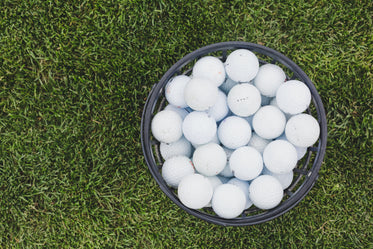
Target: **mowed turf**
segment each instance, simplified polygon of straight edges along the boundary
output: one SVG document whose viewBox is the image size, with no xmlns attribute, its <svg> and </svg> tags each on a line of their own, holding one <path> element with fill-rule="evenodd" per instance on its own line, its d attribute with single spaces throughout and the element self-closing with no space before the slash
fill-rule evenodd
<svg viewBox="0 0 373 249">
<path fill-rule="evenodd" d="M 0 243 L 2 248 L 276 248 L 373 248 L 372 198 L 373 80 L 372 74 L 373 50 L 372 22 L 373 6 L 372 1 L 287 1 L 280 4 L 273 1 L 150 1 L 14 1 L 2 0 L 0 5 Z M 143 157 L 140 140 L 140 126 L 142 109 L 151 88 L 174 63 L 188 53 L 206 45 L 222 41 L 245 41 L 261 44 L 280 51 L 300 66 L 313 81 L 322 98 L 327 114 L 329 132 L 327 150 L 318 181 L 308 195 L 293 209 L 279 218 L 263 224 L 246 227 L 223 227 L 211 224 L 189 215 L 174 204 L 163 194 L 148 170 Z"/>
</svg>

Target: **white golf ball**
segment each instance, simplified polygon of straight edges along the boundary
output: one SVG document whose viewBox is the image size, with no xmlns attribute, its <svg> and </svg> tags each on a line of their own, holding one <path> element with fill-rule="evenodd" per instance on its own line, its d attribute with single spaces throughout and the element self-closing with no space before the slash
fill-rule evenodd
<svg viewBox="0 0 373 249">
<path fill-rule="evenodd" d="M 186 85 L 184 89 L 184 97 L 186 102 L 188 106 L 197 111 L 205 111 L 214 105 L 217 99 L 218 95 L 218 88 L 210 80 L 203 78 L 192 78 Z"/>
<path fill-rule="evenodd" d="M 281 201 L 283 197 L 283 190 L 281 184 L 275 177 L 268 175 L 261 175 L 255 179 L 250 183 L 249 192 L 249 196 L 254 205 L 259 208 L 264 210 L 273 208 L 277 206 Z"/>
<path fill-rule="evenodd" d="M 218 186 L 214 192 L 212 200 L 212 207 L 215 213 L 219 216 L 223 218 L 230 219 L 234 218 L 240 215 L 244 211 L 246 203 L 246 199 L 245 195 L 242 190 L 238 187 L 232 184 L 223 184 Z"/>
<path fill-rule="evenodd" d="M 254 148 L 260 153 L 262 154 L 265 148 L 271 141 L 272 140 L 266 139 L 265 139 L 259 136 L 254 132 L 253 132 L 250 140 L 248 144 L 248 146 L 250 146 Z"/>
<path fill-rule="evenodd" d="M 320 133 L 320 127 L 318 121 L 312 116 L 308 114 L 299 114 L 290 118 L 287 123 L 285 130 L 286 136 L 289 142 L 296 146 L 303 147 L 307 147 L 311 146 L 318 140 Z"/>
<path fill-rule="evenodd" d="M 208 143 L 210 144 L 203 145 L 199 147 L 194 151 L 193 158 L 193 163 L 197 172 L 206 176 L 213 176 L 219 174 L 224 168 L 226 164 L 227 160 L 226 153 L 220 145 L 213 143 Z"/>
<path fill-rule="evenodd" d="M 237 178 L 232 178 L 226 183 L 234 185 L 238 187 L 244 192 L 246 199 L 245 209 L 248 209 L 251 205 L 252 207 L 252 203 L 249 197 L 249 183 L 248 181 L 244 181 Z"/>
<path fill-rule="evenodd" d="M 228 94 L 227 98 L 227 102 L 230 110 L 235 114 L 239 116 L 245 117 L 249 116 L 253 114 L 260 108 L 261 104 L 261 96 L 259 92 L 256 87 L 248 83 L 242 83 L 244 84 L 239 84 L 233 87 Z"/>
<path fill-rule="evenodd" d="M 185 75 L 179 75 L 172 78 L 170 79 L 165 88 L 165 96 L 168 102 L 173 105 L 179 108 L 183 108 L 187 107 L 187 103 L 185 102 L 184 95 L 184 89 L 186 85 L 190 80 L 191 78 Z"/>
<path fill-rule="evenodd" d="M 182 119 L 183 121 L 184 119 L 189 113 L 186 109 L 176 107 L 176 106 L 169 104 L 163 109 L 165 110 L 169 110 L 174 111 L 179 114 Z"/>
<path fill-rule="evenodd" d="M 225 69 L 227 74 L 233 81 L 240 82 L 249 82 L 254 79 L 258 72 L 259 68 L 259 63 L 258 59 L 254 53 L 246 49 L 237 49 L 228 55 L 225 64 Z"/>
<path fill-rule="evenodd" d="M 180 200 L 183 204 L 189 208 L 194 209 L 199 209 L 205 207 L 210 201 L 212 197 L 213 193 L 213 188 L 209 180 L 205 176 L 198 174 L 192 174 L 184 177 L 180 182 L 178 186 L 178 196 Z"/>
<path fill-rule="evenodd" d="M 184 120 L 182 124 L 182 130 L 186 139 L 190 141 L 193 144 L 204 144 L 212 140 L 215 135 L 217 130 L 217 126 L 214 118 L 210 117 L 207 113 L 194 111 L 188 114 Z"/>
<path fill-rule="evenodd" d="M 310 104 L 311 100 L 311 93 L 307 85 L 300 81 L 296 80 L 290 80 L 281 85 L 278 89 L 276 93 L 276 100 L 278 105 L 280 109 L 286 113 L 292 114 L 292 115 L 296 114 L 301 113 L 307 109 Z"/>
<path fill-rule="evenodd" d="M 204 78 L 206 78 L 211 81 L 214 85 L 219 86 L 225 81 L 226 75 L 224 66 L 223 62 L 219 59 L 215 57 L 211 56 L 205 56 L 197 61 L 195 65 L 193 66 L 192 73 L 193 77 Z"/>
<path fill-rule="evenodd" d="M 276 92 L 280 85 L 285 82 L 286 78 L 285 72 L 283 71 L 281 67 L 278 66 L 273 64 L 265 64 L 260 67 L 258 73 L 255 78 L 254 81 L 255 86 L 257 87 L 261 94 L 265 96 L 272 97 L 276 95 Z"/>
<path fill-rule="evenodd" d="M 164 110 L 159 112 L 153 117 L 151 125 L 151 130 L 153 135 L 158 141 L 166 143 L 171 143 L 176 141 L 180 139 L 182 135 L 182 120 L 180 116 L 176 112 L 168 110 Z"/>
<path fill-rule="evenodd" d="M 177 188 L 181 180 L 186 176 L 194 173 L 195 171 L 192 162 L 189 157 L 183 156 L 177 156 L 170 158 L 165 161 L 162 167 L 162 176 L 166 183 L 170 186 L 174 188 Z"/>
<path fill-rule="evenodd" d="M 263 159 L 264 163 L 268 170 L 276 174 L 283 174 L 293 170 L 297 163 L 297 154 L 296 150 L 293 145 L 289 142 L 284 140 L 275 140 L 268 144 L 265 149 L 263 153 Z"/>
<path fill-rule="evenodd" d="M 216 122 L 218 122 L 227 116 L 227 115 L 229 111 L 227 103 L 227 96 L 220 90 L 219 89 L 217 99 L 215 103 L 207 112 L 208 114 L 214 118 Z"/>
<path fill-rule="evenodd" d="M 215 191 L 215 189 L 219 186 L 223 184 L 222 180 L 217 176 L 207 176 L 206 178 L 209 180 L 213 188 L 213 191 Z M 211 207 L 212 205 L 211 206 L 211 201 L 204 207 Z"/>
<path fill-rule="evenodd" d="M 262 173 L 264 175 L 270 175 L 274 177 L 279 181 L 281 185 L 284 190 L 288 188 L 292 182 L 293 180 L 293 175 L 294 175 L 293 171 L 287 172 L 289 173 L 280 174 L 276 174 L 270 171 L 269 171 L 265 166 Z"/>
<path fill-rule="evenodd" d="M 163 159 L 166 160 L 172 157 L 177 156 L 182 156 L 191 157 L 192 151 L 192 146 L 190 142 L 182 136 L 180 139 L 175 142 L 171 143 L 160 143 L 160 152 Z"/>
<path fill-rule="evenodd" d="M 253 127 L 256 134 L 263 138 L 268 139 L 274 139 L 282 134 L 285 128 L 286 120 L 285 116 L 280 109 L 274 106 L 269 105 L 260 108 L 254 115 L 253 120 Z"/>
<path fill-rule="evenodd" d="M 224 83 L 218 87 L 226 94 L 228 94 L 228 93 L 231 89 L 232 88 L 239 83 L 235 81 L 234 81 L 228 77 L 227 77 Z"/>
<path fill-rule="evenodd" d="M 230 149 L 235 149 L 245 145 L 249 142 L 252 133 L 251 128 L 249 124 L 245 119 L 235 116 L 229 116 L 223 120 L 220 124 L 218 128 L 218 136 L 221 143 L 226 147 Z"/>
<path fill-rule="evenodd" d="M 230 167 L 233 172 L 235 177 L 241 180 L 248 181 L 253 179 L 260 175 L 262 171 L 263 167 L 263 160 L 261 154 L 257 150 L 252 147 L 247 146 L 243 146 L 235 150 L 232 154 L 230 158 L 229 163 Z"/>
<path fill-rule="evenodd" d="M 302 147 L 296 146 L 294 145 L 295 148 L 297 152 L 297 159 L 299 160 L 304 157 L 304 156 L 307 152 L 307 147 Z M 275 139 L 278 140 L 284 140 L 288 141 L 287 137 L 286 139 L 286 134 L 284 133 L 279 137 Z"/>
</svg>

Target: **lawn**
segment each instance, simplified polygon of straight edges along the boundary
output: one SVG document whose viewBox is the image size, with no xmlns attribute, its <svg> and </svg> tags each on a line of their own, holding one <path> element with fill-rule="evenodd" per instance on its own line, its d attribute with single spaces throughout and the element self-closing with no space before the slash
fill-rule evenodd
<svg viewBox="0 0 373 249">
<path fill-rule="evenodd" d="M 200 1 L 77 1 L 43 0 L 16 1 L 2 0 L 0 4 L 0 248 L 279 248 L 373 248 L 372 176 L 373 104 L 373 34 L 373 3 L 369 1 L 283 1 Z M 206 45 L 223 41 L 246 41 L 268 46 L 286 55 L 301 67 L 313 81 L 323 100 L 328 120 L 328 146 L 319 179 L 312 190 L 295 208 L 278 218 L 263 224 L 245 227 L 224 227 L 211 224 L 189 215 L 174 204 L 160 189 L 147 168 L 141 148 L 140 127 L 142 109 L 153 84 L 158 82 L 167 69 L 186 54 Z"/>
</svg>

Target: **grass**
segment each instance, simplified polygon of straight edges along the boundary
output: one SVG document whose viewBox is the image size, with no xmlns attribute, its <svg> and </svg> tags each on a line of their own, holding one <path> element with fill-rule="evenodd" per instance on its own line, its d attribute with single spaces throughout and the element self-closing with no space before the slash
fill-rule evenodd
<svg viewBox="0 0 373 249">
<path fill-rule="evenodd" d="M 281 4 L 270 1 L 169 1 L 51 1 L 4 1 L 0 3 L 0 243 L 2 248 L 216 248 L 266 248 L 281 247 L 369 248 L 373 248 L 372 179 L 373 79 L 372 74 L 373 50 L 372 21 L 372 1 L 287 1 Z M 143 158 L 140 141 L 140 125 L 142 108 L 153 84 L 157 82 L 170 66 L 189 52 L 212 43 L 232 40 L 253 42 L 276 49 L 295 61 L 310 77 L 321 95 L 327 113 L 329 133 L 327 151 L 318 182 L 302 202 L 283 216 L 263 224 L 247 227 L 221 227 L 204 222 L 188 215 L 169 200 L 160 190 L 148 170 Z"/>
</svg>

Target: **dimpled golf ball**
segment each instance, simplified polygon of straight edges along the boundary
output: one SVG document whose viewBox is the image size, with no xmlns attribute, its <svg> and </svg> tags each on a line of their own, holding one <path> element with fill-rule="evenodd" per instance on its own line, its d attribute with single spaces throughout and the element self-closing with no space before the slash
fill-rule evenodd
<svg viewBox="0 0 373 249">
<path fill-rule="evenodd" d="M 182 120 L 180 116 L 176 112 L 168 110 L 164 110 L 159 112 L 154 116 L 154 117 L 151 124 L 151 128 L 153 136 L 159 141 L 162 142 L 167 143 L 171 143 L 176 141 L 180 139 L 182 135 Z"/>
<path fill-rule="evenodd" d="M 168 102 L 173 105 L 180 108 L 184 108 L 187 107 L 187 103 L 185 102 L 184 95 L 184 89 L 186 85 L 190 80 L 191 78 L 185 75 L 179 75 L 172 78 L 170 79 L 165 88 L 165 96 Z"/>
<path fill-rule="evenodd" d="M 177 156 L 182 156 L 191 157 L 192 151 L 192 146 L 190 142 L 182 136 L 180 139 L 175 142 L 171 143 L 160 143 L 160 152 L 163 159 L 166 160 L 172 157 Z"/>
<path fill-rule="evenodd" d="M 221 143 L 226 147 L 230 149 L 235 149 L 245 145 L 249 142 L 252 133 L 251 128 L 249 124 L 245 119 L 235 116 L 229 116 L 223 120 L 220 124 L 218 128 L 218 136 Z"/>
<path fill-rule="evenodd" d="M 259 68 L 259 63 L 258 59 L 254 53 L 246 49 L 237 49 L 228 55 L 225 64 L 225 69 L 227 74 L 233 81 L 240 82 L 249 82 L 254 79 L 258 72 Z"/>
<path fill-rule="evenodd" d="M 228 94 L 228 93 L 231 89 L 232 88 L 239 83 L 235 81 L 234 81 L 228 77 L 227 77 L 224 83 L 218 87 L 226 94 Z"/>
<path fill-rule="evenodd" d="M 270 175 L 274 177 L 279 181 L 281 185 L 284 190 L 288 188 L 292 182 L 293 180 L 293 175 L 294 175 L 293 171 L 287 172 L 289 173 L 280 174 L 276 174 L 270 171 L 269 171 L 265 166 L 262 173 L 264 175 Z"/>
<path fill-rule="evenodd" d="M 192 73 L 193 77 L 204 78 L 206 78 L 211 81 L 214 85 L 219 86 L 225 81 L 226 75 L 224 65 L 221 60 L 215 57 L 211 56 L 205 56 L 197 61 L 192 70 Z"/>
<path fill-rule="evenodd" d="M 248 181 L 244 181 L 237 178 L 232 178 L 226 183 L 234 185 L 238 187 L 244 192 L 246 199 L 245 209 L 248 209 L 251 205 L 252 207 L 252 203 L 249 197 L 249 183 Z"/>
<path fill-rule="evenodd" d="M 170 186 L 174 188 L 177 188 L 181 180 L 186 176 L 194 173 L 195 171 L 192 162 L 189 157 L 183 156 L 177 156 L 170 158 L 165 161 L 162 167 L 162 176 L 166 183 Z"/>
<path fill-rule="evenodd" d="M 246 198 L 244 192 L 238 187 L 232 184 L 222 184 L 215 189 L 212 199 L 212 207 L 215 213 L 219 216 L 226 219 L 231 219 L 236 217 L 240 215 L 244 211 L 246 203 Z"/>
<path fill-rule="evenodd" d="M 297 154 L 296 150 L 293 145 L 289 142 L 284 140 L 275 140 L 268 144 L 264 150 L 263 155 L 263 159 L 264 163 L 268 170 L 276 174 L 283 174 L 293 170 L 297 163 Z"/>
<path fill-rule="evenodd" d="M 230 110 L 235 114 L 239 116 L 245 117 L 249 116 L 253 114 L 260 108 L 261 104 L 261 96 L 259 92 L 256 87 L 248 83 L 242 83 L 244 84 L 239 84 L 233 87 L 229 92 L 227 98 L 227 102 Z"/>
<path fill-rule="evenodd" d="M 210 144 L 203 145 L 199 147 L 194 151 L 193 158 L 193 163 L 197 172 L 206 176 L 213 176 L 219 174 L 224 168 L 226 164 L 227 159 L 226 154 L 222 147 L 220 145 L 213 143 L 208 143 Z"/>
<path fill-rule="evenodd" d="M 227 115 L 229 111 L 227 103 L 227 96 L 220 90 L 219 89 L 217 99 L 215 103 L 207 112 L 208 114 L 214 118 L 216 122 L 218 122 L 227 116 Z"/>
<path fill-rule="evenodd" d="M 204 78 L 199 78 L 195 77 L 190 80 L 186 85 L 184 89 L 184 97 L 186 102 L 188 106 L 194 110 L 199 111 L 205 111 L 214 105 L 217 99 L 218 95 L 218 89 L 216 85 L 209 80 Z"/>
<path fill-rule="evenodd" d="M 213 193 L 213 188 L 208 178 L 200 174 L 195 173 L 190 175 L 185 176 L 180 182 L 178 186 L 178 196 L 181 202 L 187 207 L 193 209 L 199 209 L 205 207 L 210 201 L 212 197 Z"/>
<path fill-rule="evenodd" d="M 185 118 L 182 124 L 182 130 L 185 138 L 193 144 L 205 144 L 212 140 L 215 135 L 217 130 L 217 126 L 215 120 L 205 112 L 199 112 L 195 111 L 188 114 Z"/>
<path fill-rule="evenodd" d="M 241 180 L 248 181 L 253 179 L 260 175 L 262 171 L 263 167 L 263 160 L 261 154 L 257 150 L 252 147 L 247 146 L 243 146 L 235 150 L 232 154 L 230 158 L 229 163 L 231 169 L 235 177 Z"/>
<path fill-rule="evenodd" d="M 281 85 L 278 89 L 276 93 L 276 98 L 277 104 L 281 110 L 292 115 L 296 114 L 301 113 L 307 109 L 310 104 L 311 100 L 311 94 L 309 89 L 306 84 L 300 81 L 296 80 L 290 80 Z"/>
<path fill-rule="evenodd" d="M 176 106 L 169 104 L 163 109 L 165 110 L 169 110 L 174 111 L 179 114 L 179 115 L 182 119 L 183 121 L 184 119 L 189 113 L 186 109 L 176 107 Z"/>
<path fill-rule="evenodd" d="M 295 148 L 297 152 L 297 159 L 299 160 L 304 157 L 304 156 L 307 152 L 307 147 L 302 147 L 296 146 L 294 145 Z M 286 134 L 284 133 L 279 137 L 275 139 L 278 140 L 284 140 L 288 141 L 287 137 L 286 139 Z"/>
<path fill-rule="evenodd" d="M 286 78 L 285 72 L 279 66 L 272 64 L 263 64 L 259 69 L 258 73 L 255 78 L 254 81 L 255 86 L 256 86 L 262 95 L 270 97 L 274 97 L 276 94 L 276 92 L 280 85 L 285 82 Z"/>
<path fill-rule="evenodd" d="M 266 210 L 276 207 L 281 202 L 283 195 L 283 190 L 281 184 L 275 177 L 268 175 L 262 175 L 254 179 L 250 184 L 249 191 L 249 195 L 250 199 L 256 207 Z"/>
<path fill-rule="evenodd" d="M 320 127 L 318 121 L 312 116 L 308 114 L 299 114 L 294 116 L 289 119 L 286 125 L 285 131 L 286 137 L 293 145 L 301 147 L 307 147 L 311 146 L 318 140 L 320 133 Z"/>
<path fill-rule="evenodd" d="M 285 128 L 286 120 L 285 116 L 280 109 L 274 106 L 269 105 L 260 108 L 254 115 L 253 120 L 253 127 L 256 134 L 265 139 L 273 139 L 281 135 Z"/>
<path fill-rule="evenodd" d="M 265 147 L 272 141 L 268 139 L 265 139 L 259 136 L 254 132 L 253 132 L 250 140 L 248 144 L 248 146 L 250 146 L 256 149 L 259 153 L 263 153 Z"/>
</svg>

